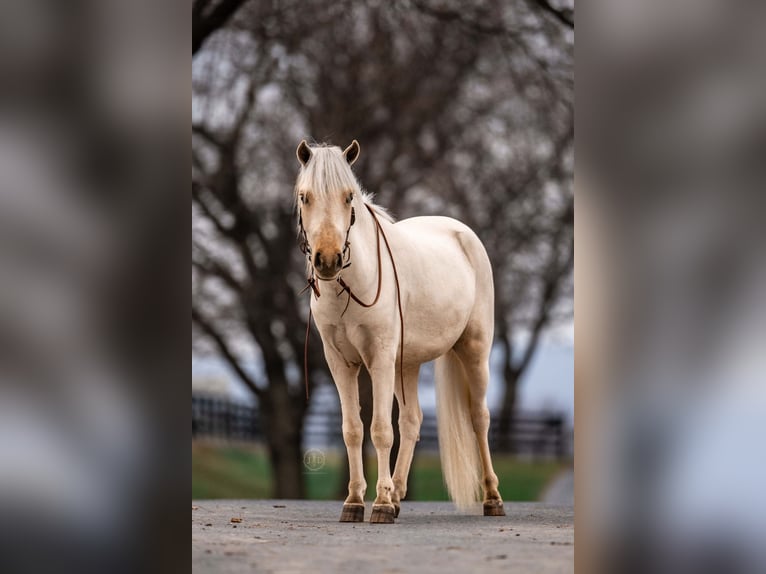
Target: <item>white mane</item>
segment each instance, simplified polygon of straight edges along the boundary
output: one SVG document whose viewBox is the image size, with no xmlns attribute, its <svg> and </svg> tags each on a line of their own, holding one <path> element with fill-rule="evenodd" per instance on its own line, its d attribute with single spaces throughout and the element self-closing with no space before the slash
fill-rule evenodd
<svg viewBox="0 0 766 574">
<path fill-rule="evenodd" d="M 378 215 L 391 222 L 395 221 L 387 210 L 373 202 L 373 194 L 363 191 L 340 147 L 322 144 L 310 146 L 311 156 L 307 164 L 301 167 L 297 179 L 295 189 L 295 199 L 297 204 L 299 192 L 304 191 L 310 191 L 321 200 L 338 192 L 345 191 L 353 191 L 366 204 L 373 208 Z"/>
</svg>

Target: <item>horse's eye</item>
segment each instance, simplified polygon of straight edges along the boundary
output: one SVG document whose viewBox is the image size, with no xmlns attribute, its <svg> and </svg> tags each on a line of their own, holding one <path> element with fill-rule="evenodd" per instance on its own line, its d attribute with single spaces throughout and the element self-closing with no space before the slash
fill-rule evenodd
<svg viewBox="0 0 766 574">
<path fill-rule="evenodd" d="M 305 205 L 306 204 L 309 202 L 304 194 L 301 194 L 299 197 L 301 203 Z"/>
<path fill-rule="evenodd" d="M 353 193 L 352 193 L 347 196 L 346 201 L 347 204 L 351 204 L 351 203 L 353 199 Z"/>
</svg>

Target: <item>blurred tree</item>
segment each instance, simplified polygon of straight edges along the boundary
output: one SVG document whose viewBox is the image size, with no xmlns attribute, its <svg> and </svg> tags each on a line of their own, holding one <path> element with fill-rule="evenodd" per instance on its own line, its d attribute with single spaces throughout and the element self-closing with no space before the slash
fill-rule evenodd
<svg viewBox="0 0 766 574">
<path fill-rule="evenodd" d="M 206 54 L 204 50 L 196 57 L 203 60 L 203 82 L 195 82 L 195 91 L 205 103 L 205 109 L 198 113 L 206 121 L 193 123 L 193 155 L 192 194 L 193 216 L 193 298 L 192 319 L 197 331 L 258 399 L 274 474 L 274 496 L 278 498 L 301 498 L 305 495 L 302 473 L 301 437 L 307 404 L 294 375 L 290 381 L 287 365 L 299 363 L 305 325 L 298 302 L 296 281 L 302 283 L 296 272 L 295 257 L 291 258 L 295 230 L 290 200 L 269 204 L 253 200 L 253 168 L 243 156 L 248 147 L 248 129 L 256 125 L 256 96 L 259 89 L 268 84 L 276 62 L 268 54 L 240 63 L 226 60 L 238 56 L 239 47 L 225 42 Z M 321 343 L 314 339 L 312 363 L 319 366 L 321 358 Z M 276 157 L 293 158 L 293 153 L 286 148 Z M 267 41 L 259 34 L 261 51 L 266 52 Z M 295 169 L 284 162 L 280 168 L 287 173 Z M 263 366 L 263 372 L 257 373 L 253 365 L 257 363 Z M 220 96 L 222 108 L 212 109 Z"/>
<path fill-rule="evenodd" d="M 198 348 L 218 353 L 259 400 L 276 477 L 276 497 L 302 497 L 300 438 L 307 404 L 303 398 L 301 369 L 308 300 L 297 295 L 305 284 L 302 258 L 295 246 L 295 222 L 291 190 L 297 170 L 294 149 L 301 137 L 345 145 L 356 137 L 362 144 L 362 159 L 354 166 L 361 182 L 400 218 L 417 214 L 449 214 L 471 225 L 484 241 L 495 268 L 497 339 L 504 352 L 505 395 L 500 426 L 510 426 L 518 384 L 538 347 L 542 332 L 559 317 L 570 313 L 573 209 L 572 30 L 541 3 L 524 0 L 476 2 L 469 9 L 459 2 L 323 2 L 308 0 L 300 3 L 247 2 L 193 57 L 193 317 Z M 312 333 L 311 351 L 312 383 L 327 377 L 319 339 Z"/>
<path fill-rule="evenodd" d="M 192 55 L 196 54 L 202 46 L 203 42 L 212 34 L 226 24 L 229 19 L 247 0 L 219 0 L 217 3 L 212 0 L 194 0 L 192 4 Z"/>
</svg>

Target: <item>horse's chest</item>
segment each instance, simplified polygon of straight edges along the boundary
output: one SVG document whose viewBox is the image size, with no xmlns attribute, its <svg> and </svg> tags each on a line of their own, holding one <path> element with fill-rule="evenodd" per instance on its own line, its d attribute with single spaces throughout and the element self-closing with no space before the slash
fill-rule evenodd
<svg viewBox="0 0 766 574">
<path fill-rule="evenodd" d="M 358 341 L 355 343 L 353 334 L 343 325 L 339 325 L 331 328 L 326 334 L 329 344 L 349 363 L 353 363 L 357 364 L 362 361 L 358 349 Z"/>
</svg>

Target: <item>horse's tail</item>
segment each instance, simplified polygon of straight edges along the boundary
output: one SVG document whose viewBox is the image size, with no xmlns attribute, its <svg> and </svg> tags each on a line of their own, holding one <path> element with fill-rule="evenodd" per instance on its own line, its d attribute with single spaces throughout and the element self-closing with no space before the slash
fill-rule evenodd
<svg viewBox="0 0 766 574">
<path fill-rule="evenodd" d="M 443 476 L 450 496 L 459 508 L 466 508 L 479 499 L 481 486 L 479 453 L 471 419 L 468 381 L 463 367 L 454 351 L 450 351 L 435 361 L 435 371 L 439 446 Z"/>
</svg>

